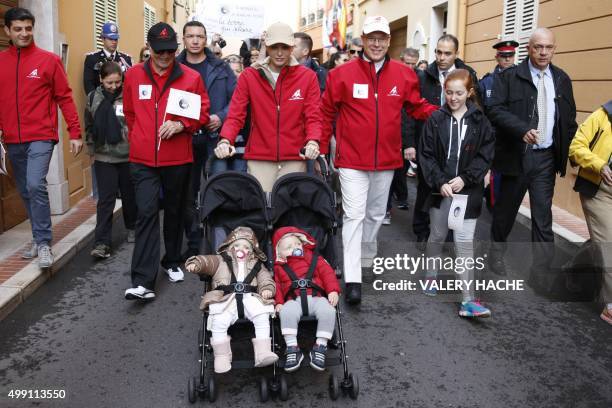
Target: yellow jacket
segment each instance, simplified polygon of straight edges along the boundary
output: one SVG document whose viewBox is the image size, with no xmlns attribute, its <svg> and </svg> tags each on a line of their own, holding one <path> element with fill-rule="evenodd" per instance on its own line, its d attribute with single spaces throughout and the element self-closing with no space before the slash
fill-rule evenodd
<svg viewBox="0 0 612 408">
<path fill-rule="evenodd" d="M 571 162 L 580 166 L 580 168 L 578 176 L 583 178 L 594 184 L 599 185 L 601 181 L 600 172 L 604 165 L 608 163 L 612 154 L 612 135 L 611 124 L 608 116 L 608 112 L 602 107 L 593 112 L 579 127 L 569 147 L 569 158 Z M 610 101 L 605 107 L 612 105 Z"/>
</svg>

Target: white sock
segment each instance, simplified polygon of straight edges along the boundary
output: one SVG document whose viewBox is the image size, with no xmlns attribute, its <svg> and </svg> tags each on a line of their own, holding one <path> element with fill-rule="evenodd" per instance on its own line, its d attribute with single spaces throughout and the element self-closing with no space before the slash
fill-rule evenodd
<svg viewBox="0 0 612 408">
<path fill-rule="evenodd" d="M 327 346 L 328 340 L 329 339 L 318 337 L 316 340 L 316 344 L 318 345 Z"/>
<path fill-rule="evenodd" d="M 297 337 L 294 335 L 284 335 L 286 344 L 288 347 L 292 346 L 296 346 L 298 345 L 297 341 Z"/>
</svg>

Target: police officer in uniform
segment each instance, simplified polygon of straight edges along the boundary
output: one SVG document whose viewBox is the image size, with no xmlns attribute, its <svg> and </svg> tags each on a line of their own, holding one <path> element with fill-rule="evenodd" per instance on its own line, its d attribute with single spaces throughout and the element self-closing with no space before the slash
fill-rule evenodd
<svg viewBox="0 0 612 408">
<path fill-rule="evenodd" d="M 133 65 L 131 57 L 127 54 L 117 51 L 117 47 L 119 38 L 119 33 L 117 25 L 112 22 L 106 22 L 103 26 L 100 35 L 103 41 L 103 49 L 98 51 L 91 52 L 86 55 L 84 66 L 84 73 L 83 77 L 85 93 L 87 94 L 96 89 L 100 82 L 99 76 L 100 68 L 105 61 L 109 60 L 117 62 L 121 67 L 124 72 Z"/>
<path fill-rule="evenodd" d="M 512 40 L 505 40 L 497 43 L 492 47 L 497 50 L 496 57 L 497 64 L 493 72 L 488 73 L 479 81 L 480 93 L 485 110 L 488 108 L 492 97 L 494 80 L 495 76 L 506 69 L 514 65 L 516 49 L 520 43 Z M 487 207 L 491 212 L 495 203 L 495 199 L 499 196 L 499 192 L 501 187 L 501 174 L 497 173 L 493 170 L 490 171 L 490 181 L 485 190 L 485 196 Z"/>
<path fill-rule="evenodd" d="M 494 76 L 500 72 L 514 65 L 516 48 L 520 45 L 518 42 L 511 40 L 505 40 L 497 43 L 492 47 L 497 50 L 495 58 L 498 64 L 492 72 L 488 73 L 481 79 L 479 83 L 481 93 L 485 107 L 487 107 L 491 99 L 494 80 Z"/>
</svg>

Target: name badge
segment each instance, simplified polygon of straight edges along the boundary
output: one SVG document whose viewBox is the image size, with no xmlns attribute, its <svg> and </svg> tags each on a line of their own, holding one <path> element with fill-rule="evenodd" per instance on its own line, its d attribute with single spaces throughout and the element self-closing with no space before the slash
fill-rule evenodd
<svg viewBox="0 0 612 408">
<path fill-rule="evenodd" d="M 151 99 L 152 91 L 152 85 L 148 85 L 144 84 L 146 85 L 139 85 L 139 100 L 146 100 Z"/>
<path fill-rule="evenodd" d="M 353 98 L 360 99 L 368 99 L 368 84 L 354 84 L 353 87 Z"/>
<path fill-rule="evenodd" d="M 123 109 L 123 105 L 116 105 L 116 116 L 124 116 Z"/>
</svg>

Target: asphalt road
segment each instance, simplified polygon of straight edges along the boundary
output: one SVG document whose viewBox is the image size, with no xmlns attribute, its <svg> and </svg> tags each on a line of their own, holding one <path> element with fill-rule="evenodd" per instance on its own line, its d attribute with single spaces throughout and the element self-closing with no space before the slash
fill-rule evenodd
<svg viewBox="0 0 612 408">
<path fill-rule="evenodd" d="M 457 305 L 443 296 L 431 299 L 418 292 L 375 291 L 370 284 L 375 277 L 367 276 L 362 306 L 344 309 L 344 329 L 347 337 L 350 369 L 360 377 L 361 392 L 357 402 L 344 397 L 332 404 L 327 393 L 327 375 L 319 375 L 306 365 L 289 378 L 289 398 L 287 402 L 271 401 L 264 405 L 295 407 L 602 407 L 612 407 L 612 328 L 598 318 L 600 310 L 594 303 L 554 302 L 534 294 L 530 290 L 485 296 L 494 314 L 489 320 L 469 321 L 457 317 Z M 116 256 L 101 262 L 94 262 L 86 251 L 81 253 L 0 324 L 0 407 L 187 407 L 187 379 L 198 372 L 197 332 L 202 318 L 198 310 L 201 282 L 192 275 L 180 284 L 171 284 L 160 274 L 156 301 L 145 305 L 124 300 L 123 293 L 129 282 L 129 268 L 132 245 L 121 241 L 121 226 L 116 226 Z M 255 381 L 263 371 L 237 370 L 218 377 L 219 397 L 214 407 L 260 407 Z M 418 255 L 409 226 L 411 211 L 394 211 L 392 225 L 382 229 L 380 250 L 383 257 L 401 254 Z M 9 399 L 9 390 L 38 390 L 43 389 L 65 390 L 66 396 L 63 400 Z M 523 278 L 527 259 L 519 246 L 510 249 L 511 278 Z M 411 278 L 407 273 L 395 270 L 376 277 L 388 282 Z M 485 215 L 478 226 L 478 236 L 486 239 L 489 220 Z M 512 237 L 519 239 L 528 236 L 528 231 L 518 223 Z M 560 263 L 569 255 L 560 249 Z M 214 405 L 200 400 L 195 406 Z"/>
</svg>

